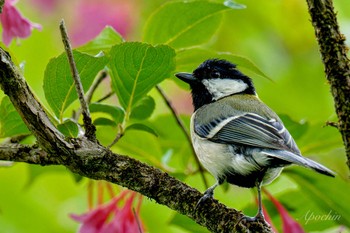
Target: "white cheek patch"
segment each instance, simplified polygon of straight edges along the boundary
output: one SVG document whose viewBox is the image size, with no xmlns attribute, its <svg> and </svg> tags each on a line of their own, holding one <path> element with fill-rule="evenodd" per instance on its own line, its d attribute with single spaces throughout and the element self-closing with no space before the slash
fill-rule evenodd
<svg viewBox="0 0 350 233">
<path fill-rule="evenodd" d="M 219 99 L 233 94 L 242 92 L 248 88 L 248 85 L 241 80 L 235 79 L 237 80 L 231 79 L 205 79 L 201 81 L 212 95 L 214 100 L 218 100 Z"/>
</svg>

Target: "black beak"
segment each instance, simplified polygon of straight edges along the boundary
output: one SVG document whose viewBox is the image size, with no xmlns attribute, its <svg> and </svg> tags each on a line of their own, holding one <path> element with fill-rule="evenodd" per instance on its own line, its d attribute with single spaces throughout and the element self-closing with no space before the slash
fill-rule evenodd
<svg viewBox="0 0 350 233">
<path fill-rule="evenodd" d="M 190 73 L 186 73 L 183 72 L 175 74 L 176 77 L 185 82 L 189 84 L 196 82 L 197 82 L 197 79 Z"/>
</svg>

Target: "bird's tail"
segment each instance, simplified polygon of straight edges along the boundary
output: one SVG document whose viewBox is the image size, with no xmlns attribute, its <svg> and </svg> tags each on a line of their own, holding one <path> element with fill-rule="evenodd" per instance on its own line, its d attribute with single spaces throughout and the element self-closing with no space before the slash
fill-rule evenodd
<svg viewBox="0 0 350 233">
<path fill-rule="evenodd" d="M 283 150 L 270 150 L 261 152 L 269 157 L 277 158 L 285 161 L 305 167 L 310 168 L 320 173 L 328 176 L 335 177 L 335 172 L 334 172 L 326 167 L 310 159 L 304 157 L 300 155 L 297 155 L 291 152 Z"/>
</svg>

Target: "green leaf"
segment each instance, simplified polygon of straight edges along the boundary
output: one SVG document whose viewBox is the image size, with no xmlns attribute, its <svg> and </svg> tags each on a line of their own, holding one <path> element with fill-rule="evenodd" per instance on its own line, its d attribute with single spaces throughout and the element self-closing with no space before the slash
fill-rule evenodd
<svg viewBox="0 0 350 233">
<path fill-rule="evenodd" d="M 150 117 L 153 112 L 155 108 L 155 102 L 153 98 L 149 96 L 146 96 L 144 97 L 136 103 L 132 110 L 130 117 L 131 118 L 140 120 L 144 120 Z"/>
<path fill-rule="evenodd" d="M 265 78 L 271 81 L 274 81 L 269 77 L 256 66 L 252 61 L 247 58 L 229 53 L 218 52 L 218 58 L 228 60 L 236 64 L 239 69 L 242 68 L 246 69 L 254 73 L 255 74 Z"/>
<path fill-rule="evenodd" d="M 208 42 L 219 28 L 222 18 L 222 12 L 230 9 L 221 4 L 204 1 L 187 1 L 185 2 L 170 2 L 160 7 L 148 20 L 145 27 L 144 37 L 144 41 L 154 44 L 166 44 L 176 49 L 190 47 L 200 45 Z"/>
<path fill-rule="evenodd" d="M 46 68 L 44 78 L 44 85 L 43 85 L 45 96 L 50 106 L 54 112 L 57 117 L 62 121 L 64 112 L 71 103 L 77 99 L 77 96 L 75 87 L 70 69 L 66 54 L 62 54 L 55 58 L 51 59 L 49 63 Z M 108 61 L 107 57 L 95 57 L 75 51 L 73 51 L 75 62 L 80 75 L 80 78 L 85 92 L 88 90 L 92 83 L 98 72 L 104 68 Z"/>
<path fill-rule="evenodd" d="M 89 109 L 91 113 L 95 113 L 100 112 L 108 114 L 112 117 L 115 123 L 115 125 L 122 122 L 125 114 L 123 109 L 119 107 L 106 104 L 98 103 L 93 103 L 89 105 Z"/>
<path fill-rule="evenodd" d="M 110 26 L 106 26 L 100 33 L 98 36 L 91 41 L 85 44 L 78 48 L 76 49 L 79 51 L 87 53 L 94 55 L 98 54 L 101 51 L 105 52 L 103 53 L 107 53 L 110 51 L 111 47 L 124 41 L 121 35 L 117 32 L 111 27 Z"/>
<path fill-rule="evenodd" d="M 303 192 L 303 196 L 307 197 L 318 205 L 322 209 L 324 210 L 324 215 L 327 215 L 330 211 L 334 214 L 341 216 L 337 220 L 338 223 L 343 225 L 350 226 L 350 217 L 349 212 L 350 208 L 350 204 L 347 200 L 348 200 L 348 195 L 350 191 L 350 183 L 343 180 L 338 176 L 335 178 L 326 177 L 316 173 L 312 171 L 308 171 L 300 168 L 296 168 L 292 170 L 288 170 L 288 176 L 292 178 L 300 186 L 300 190 Z"/>
<path fill-rule="evenodd" d="M 304 154 L 313 154 L 330 151 L 335 148 L 339 148 L 343 147 L 341 136 L 336 128 L 328 126 L 329 127 L 324 127 L 324 124 L 316 124 L 314 125 L 310 125 L 308 129 L 298 142 L 299 147 Z"/>
<path fill-rule="evenodd" d="M 114 121 L 110 119 L 102 117 L 95 119 L 93 123 L 93 124 L 97 126 L 97 125 L 110 126 L 116 127 L 117 125 L 118 124 Z"/>
<path fill-rule="evenodd" d="M 116 93 L 123 108 L 126 109 L 126 114 L 130 114 L 133 105 L 149 92 L 155 85 L 171 75 L 170 72 L 174 70 L 175 65 L 174 61 L 175 53 L 173 49 L 166 45 L 152 46 L 148 44 L 133 42 L 127 42 L 114 46 L 111 51 L 111 60 L 110 65 L 111 71 L 112 85 L 113 89 Z"/>
<path fill-rule="evenodd" d="M 64 123 L 57 125 L 57 129 L 67 137 L 74 138 L 76 138 L 78 135 L 79 131 L 79 127 L 77 123 L 73 121 L 68 119 L 69 120 L 64 121 Z"/>
<path fill-rule="evenodd" d="M 29 130 L 12 104 L 8 96 L 6 96 L 2 99 L 0 107 L 0 136 L 1 138 L 6 137 L 12 137 L 18 135 L 30 134 Z"/>
<path fill-rule="evenodd" d="M 136 124 L 133 124 L 129 126 L 125 129 L 125 131 L 132 130 L 139 130 L 150 133 L 151 134 L 157 137 L 158 137 L 158 135 L 156 131 L 150 127 L 146 125 L 138 123 L 134 123 Z"/>
<path fill-rule="evenodd" d="M 297 191 L 291 191 L 287 192 L 282 195 L 276 197 L 283 205 L 287 209 L 289 214 L 302 225 L 305 232 L 312 232 L 327 229 L 337 225 L 334 221 L 328 220 L 324 221 L 316 220 L 309 217 L 313 216 L 317 215 L 318 217 L 326 215 L 325 211 L 319 207 L 317 202 L 314 201 L 314 199 L 310 199 L 311 195 L 304 198 L 299 198 L 304 195 L 301 186 Z M 277 222 L 280 218 L 271 202 L 266 201 L 264 203 L 271 217 L 273 222 Z"/>
<path fill-rule="evenodd" d="M 253 62 L 248 59 L 241 56 L 236 55 L 229 53 L 218 52 L 199 48 L 191 48 L 189 49 L 185 49 L 177 52 L 176 60 L 177 68 L 176 70 L 182 72 L 184 71 L 191 72 L 199 66 L 203 61 L 207 59 L 212 58 L 224 59 L 236 64 L 239 69 L 243 68 L 257 75 L 265 78 L 271 80 L 268 76 L 257 67 Z"/>
</svg>

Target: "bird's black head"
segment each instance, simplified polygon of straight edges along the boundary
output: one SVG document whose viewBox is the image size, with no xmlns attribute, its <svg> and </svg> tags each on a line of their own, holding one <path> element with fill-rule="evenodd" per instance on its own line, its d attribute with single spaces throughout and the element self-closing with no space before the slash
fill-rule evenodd
<svg viewBox="0 0 350 233">
<path fill-rule="evenodd" d="M 210 59 L 203 62 L 192 74 L 186 73 L 177 73 L 176 77 L 188 83 L 192 90 L 193 103 L 195 110 L 206 104 L 211 103 L 228 96 L 238 94 L 246 94 L 257 95 L 251 79 L 247 76 L 243 74 L 237 69 L 235 65 L 225 60 L 214 59 Z"/>
</svg>

